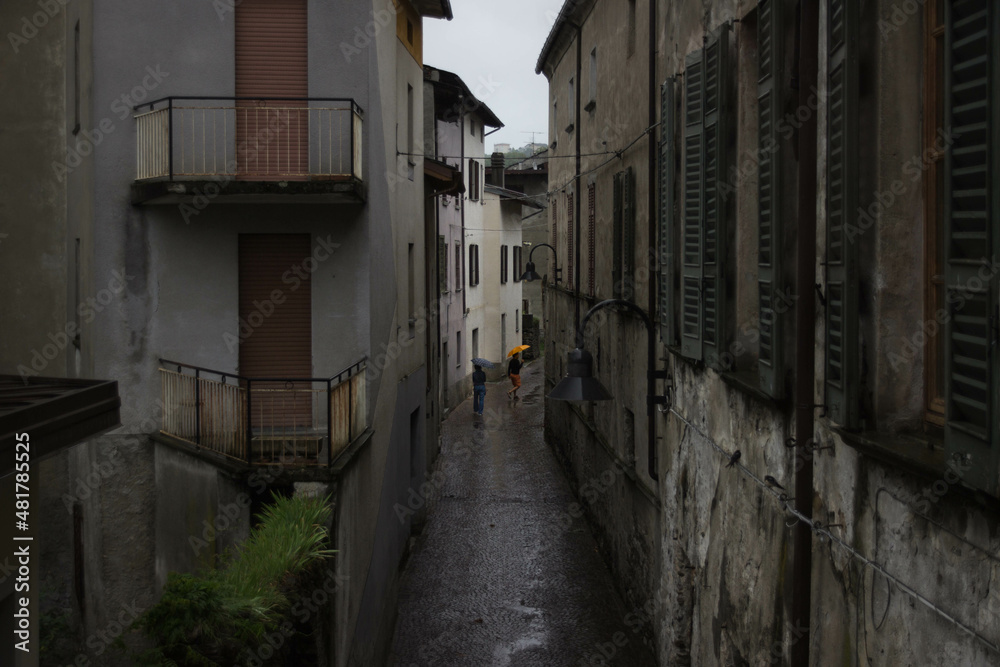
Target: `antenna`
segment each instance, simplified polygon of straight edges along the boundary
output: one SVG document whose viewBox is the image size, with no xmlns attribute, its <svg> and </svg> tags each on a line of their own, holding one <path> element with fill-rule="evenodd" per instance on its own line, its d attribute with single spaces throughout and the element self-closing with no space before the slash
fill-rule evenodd
<svg viewBox="0 0 1000 667">
<path fill-rule="evenodd" d="M 546 134 L 546 132 L 534 131 L 523 131 L 520 133 L 527 134 L 531 134 L 531 144 L 532 156 L 535 152 L 534 148 L 536 144 L 535 139 L 535 135 L 540 134 Z"/>
</svg>

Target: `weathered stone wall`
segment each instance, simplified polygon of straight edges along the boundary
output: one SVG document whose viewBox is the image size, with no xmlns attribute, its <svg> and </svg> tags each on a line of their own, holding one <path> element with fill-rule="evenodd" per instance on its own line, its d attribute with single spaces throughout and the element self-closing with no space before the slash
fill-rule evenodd
<svg viewBox="0 0 1000 667">
<path fill-rule="evenodd" d="M 922 155 L 922 4 L 891 0 L 861 1 L 862 125 L 861 205 L 867 205 L 905 177 L 905 193 L 880 210 L 877 223 L 862 240 L 860 271 L 864 417 L 861 434 L 846 434 L 820 409 L 816 410 L 813 517 L 832 534 L 813 533 L 810 644 L 812 664 L 996 664 L 1000 639 L 1000 594 L 991 583 L 1000 571 L 997 501 L 964 486 L 961 466 L 945 464 L 941 439 L 923 421 L 926 345 L 908 353 L 906 364 L 891 363 L 918 331 L 923 314 L 924 267 L 922 180 L 909 178 L 904 166 Z M 571 476 L 618 582 L 634 605 L 645 595 L 654 601 L 653 629 L 661 665 L 785 664 L 806 630 L 791 623 L 794 517 L 786 511 L 779 493 L 758 483 L 768 474 L 792 496 L 797 462 L 785 442 L 794 436 L 792 399 L 772 400 L 757 389 L 757 174 L 754 168 L 736 177 L 732 261 L 736 268 L 731 292 L 732 340 L 744 343 L 733 372 L 721 373 L 684 360 L 657 341 L 657 366 L 671 369 L 673 410 L 656 416 L 659 482 L 645 477 L 645 331 L 633 318 L 613 312 L 589 325 L 585 344 L 594 357 L 594 374 L 612 391 L 613 401 L 580 406 L 546 402 L 546 434 Z M 699 3 L 658 2 L 657 83 L 684 72 L 684 58 L 725 20 L 741 19 L 733 28 L 736 160 L 757 150 L 757 2 L 707 0 Z M 646 128 L 644 54 L 649 44 L 640 28 L 635 56 L 626 56 L 626 15 L 615 2 L 581 2 L 584 57 L 597 45 L 599 84 L 595 118 L 599 121 L 604 100 L 630 100 L 612 116 L 626 139 Z M 637 203 L 644 202 L 650 185 L 643 164 L 645 143 L 596 172 L 598 299 L 611 297 L 610 175 L 630 164 L 636 167 Z M 566 353 L 573 347 L 575 311 L 571 293 L 547 288 L 546 365 L 549 387 L 566 372 Z M 825 283 L 827 107 L 804 111 L 790 91 L 783 112 L 816 116 L 819 139 L 818 191 L 817 283 Z M 794 268 L 797 134 L 783 141 L 786 285 Z M 549 91 L 563 114 L 568 77 L 576 76 L 575 43 L 553 50 Z M 822 306 L 816 303 L 816 404 L 824 402 L 825 330 Z M 633 474 L 619 475 L 597 503 L 586 503 L 587 491 L 605 468 L 630 461 Z M 795 4 L 785 1 L 785 83 L 792 68 Z M 564 117 L 549 120 L 558 155 L 573 153 Z M 794 303 L 785 316 L 786 387 L 791 391 Z M 819 99 L 826 91 L 826 3 L 821 3 Z M 556 194 L 559 256 L 568 252 L 564 193 Z M 572 179 L 572 160 L 551 160 L 553 184 Z M 583 146 L 602 138 L 600 121 L 593 129 L 583 120 Z M 644 487 L 657 502 L 653 517 L 640 511 Z M 678 211 L 683 211 L 683 162 L 674 183 Z M 730 453 L 741 450 L 740 466 L 725 467 Z M 643 243 L 645 217 L 640 209 L 636 234 Z M 638 0 L 637 16 L 647 17 L 648 5 Z M 646 305 L 641 279 L 635 302 Z M 608 140 L 609 151 L 624 146 Z M 582 299 L 584 313 L 594 301 Z"/>
</svg>

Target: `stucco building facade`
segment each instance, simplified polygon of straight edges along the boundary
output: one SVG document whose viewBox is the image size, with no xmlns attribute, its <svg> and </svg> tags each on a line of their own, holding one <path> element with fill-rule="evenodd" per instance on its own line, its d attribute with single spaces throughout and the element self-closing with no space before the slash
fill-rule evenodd
<svg viewBox="0 0 1000 667">
<path fill-rule="evenodd" d="M 49 597 L 42 610 L 70 609 L 70 626 L 80 641 L 109 626 L 127 603 L 148 608 L 170 572 L 204 568 L 249 533 L 251 518 L 272 492 L 329 494 L 334 508 L 329 615 L 317 652 L 328 665 L 377 663 L 392 631 L 396 582 L 414 518 L 414 497 L 437 445 L 424 421 L 439 419 L 427 380 L 428 318 L 424 166 L 421 158 L 398 153 L 399 143 L 418 146 L 423 122 L 422 20 L 452 17 L 448 0 L 324 4 L 308 0 L 246 0 L 234 3 L 179 2 L 144 5 L 98 0 L 63 4 L 25 43 L 5 41 L 4 63 L 26 75 L 4 79 L 5 101 L 30 100 L 45 113 L 28 115 L 5 103 L 5 116 L 23 129 L 5 136 L 3 247 L 4 303 L 9 305 L 0 370 L 9 374 L 114 378 L 122 390 L 122 428 L 43 463 L 55 547 L 40 567 Z M 65 293 L 53 303 L 37 298 L 39 283 L 22 280 L 24 262 L 43 266 Z M 10 3 L 2 10 L 11 27 L 38 11 L 38 3 Z M 70 328 L 75 332 L 52 358 L 33 358 Z M 87 644 L 80 650 L 107 665 L 112 655 Z M 9 157 L 34 155 L 26 164 Z"/>
<path fill-rule="evenodd" d="M 537 62 L 550 87 L 550 214 L 566 287 L 547 287 L 546 373 L 552 384 L 565 375 L 581 312 L 603 299 L 625 298 L 643 311 L 608 308 L 582 334 L 596 376 L 614 395 L 609 402 L 546 401 L 546 431 L 575 482 L 609 563 L 643 627 L 634 640 L 653 642 L 661 664 L 945 664 L 993 665 L 999 658 L 996 534 L 1000 481 L 994 314 L 997 308 L 997 177 L 1000 10 L 990 1 L 913 3 L 892 1 L 795 3 L 782 0 L 701 2 L 575 0 L 565 3 Z M 655 379 L 652 401 L 647 397 L 647 370 L 669 376 Z M 651 360 L 644 317 L 655 323 Z"/>
</svg>

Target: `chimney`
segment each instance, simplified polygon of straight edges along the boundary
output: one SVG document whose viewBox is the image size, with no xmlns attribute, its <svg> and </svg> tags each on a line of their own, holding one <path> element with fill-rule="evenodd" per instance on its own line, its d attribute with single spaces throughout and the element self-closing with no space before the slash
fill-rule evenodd
<svg viewBox="0 0 1000 667">
<path fill-rule="evenodd" d="M 505 187 L 504 184 L 505 157 L 503 153 L 495 152 L 491 156 L 491 168 L 492 184 L 501 188 Z"/>
</svg>

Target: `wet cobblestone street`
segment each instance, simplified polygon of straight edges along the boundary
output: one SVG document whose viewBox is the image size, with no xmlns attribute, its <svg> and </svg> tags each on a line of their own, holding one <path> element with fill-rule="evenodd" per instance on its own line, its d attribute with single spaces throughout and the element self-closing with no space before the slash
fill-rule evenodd
<svg viewBox="0 0 1000 667">
<path fill-rule="evenodd" d="M 473 415 L 471 398 L 454 409 L 442 426 L 442 452 L 435 466 L 426 525 L 417 540 L 403 575 L 394 643 L 388 664 L 395 666 L 501 666 L 654 665 L 653 659 L 638 633 L 637 610 L 627 609 L 616 592 L 586 521 L 570 513 L 575 499 L 559 465 L 543 439 L 543 367 L 539 361 L 522 370 L 521 400 L 510 402 L 505 395 L 510 383 L 489 384 L 484 417 Z"/>
</svg>

